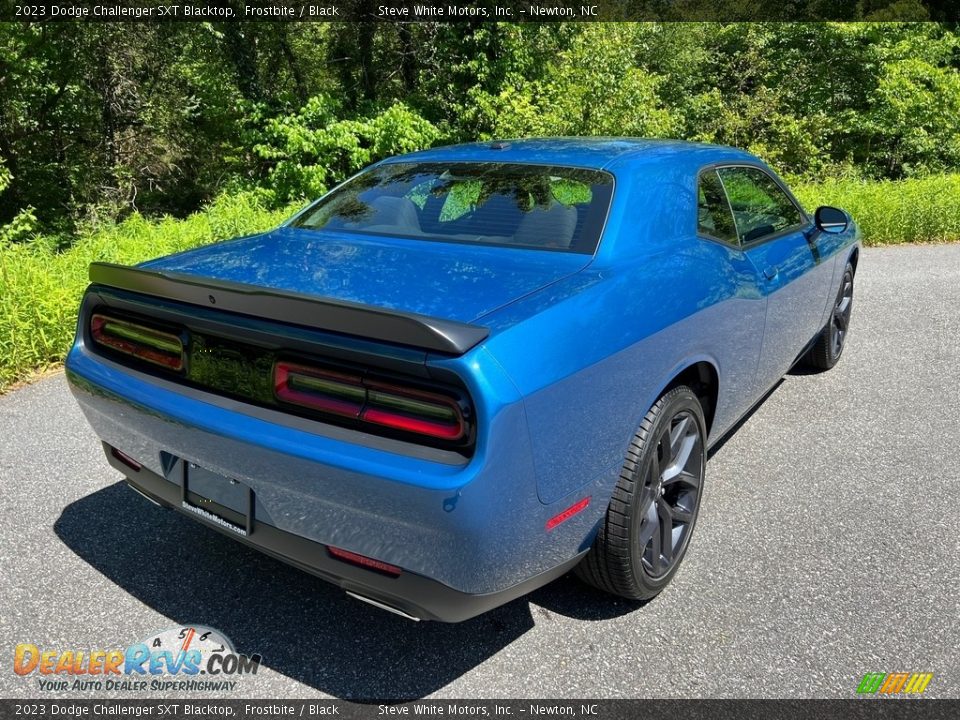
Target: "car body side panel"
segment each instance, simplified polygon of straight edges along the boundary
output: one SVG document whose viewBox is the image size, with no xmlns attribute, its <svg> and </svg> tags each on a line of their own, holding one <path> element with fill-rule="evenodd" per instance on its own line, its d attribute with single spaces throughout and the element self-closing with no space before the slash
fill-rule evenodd
<svg viewBox="0 0 960 720">
<path fill-rule="evenodd" d="M 757 389 L 761 392 L 775 383 L 790 367 L 797 355 L 820 328 L 824 299 L 828 294 L 833 274 L 832 262 L 816 257 L 803 231 L 798 230 L 746 249 L 746 253 L 757 269 L 768 302 L 762 352 L 757 374 Z"/>
<path fill-rule="evenodd" d="M 846 231 L 840 234 L 818 233 L 815 242 L 821 257 L 832 264 L 832 279 L 827 289 L 825 302 L 818 329 L 825 326 L 833 310 L 846 264 L 856 248 L 860 247 L 861 235 L 858 225 L 853 220 Z"/>
<path fill-rule="evenodd" d="M 716 366 L 723 390 L 718 400 L 714 426 L 717 430 L 731 424 L 753 401 L 754 376 L 761 343 L 766 301 L 758 295 L 750 268 L 742 258 L 724 278 L 713 277 L 712 283 L 680 285 L 636 267 L 605 278 L 594 276 L 594 284 L 561 301 L 549 291 L 535 300 L 544 306 L 536 318 L 493 337 L 488 348 L 509 371 L 525 400 L 541 500 L 549 503 L 566 494 L 611 464 L 622 464 L 626 447 L 644 414 L 670 379 L 687 365 L 702 359 Z M 710 277 L 711 258 L 728 254 L 724 247 L 691 244 L 688 253 L 674 255 L 671 261 L 700 267 L 702 278 Z M 677 294 L 696 292 L 703 307 L 687 317 Z M 551 347 L 551 353 L 531 355 L 529 347 Z M 712 301 L 711 292 L 723 298 Z M 613 301 L 610 312 L 602 308 Z"/>
<path fill-rule="evenodd" d="M 573 491 L 607 467 L 623 462 L 626 447 L 645 413 L 669 380 L 687 365 L 705 358 L 719 372 L 720 389 L 713 430 L 728 428 L 756 399 L 755 374 L 762 341 L 766 301 L 759 288 L 754 267 L 738 249 L 683 233 L 689 227 L 670 221 L 660 224 L 657 217 L 641 217 L 651 204 L 637 202 L 630 190 L 646 193 L 651 179 L 639 174 L 618 182 L 618 196 L 607 230 L 612 233 L 619 225 L 621 249 L 630 249 L 623 234 L 636 231 L 638 244 L 649 242 L 642 235 L 657 227 L 662 249 L 652 254 L 639 253 L 608 266 L 600 263 L 482 320 L 492 328 L 487 347 L 514 380 L 526 406 L 540 499 L 547 504 Z M 661 186 L 674 187 L 661 213 L 694 217 L 694 187 L 660 177 Z"/>
</svg>

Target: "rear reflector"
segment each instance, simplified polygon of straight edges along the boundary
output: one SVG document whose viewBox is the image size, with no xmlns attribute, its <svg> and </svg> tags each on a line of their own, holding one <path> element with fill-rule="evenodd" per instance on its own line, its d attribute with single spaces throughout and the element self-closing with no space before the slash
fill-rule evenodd
<svg viewBox="0 0 960 720">
<path fill-rule="evenodd" d="M 338 548 L 332 546 L 328 546 L 328 550 L 331 556 L 337 559 L 359 566 L 369 569 L 375 570 L 395 577 L 400 575 L 402 571 L 401 567 L 394 566 L 362 555 Z"/>
<path fill-rule="evenodd" d="M 547 531 L 551 530 L 588 507 L 591 498 L 588 496 L 579 501 L 554 517 L 548 520 L 545 527 Z"/>
<path fill-rule="evenodd" d="M 274 371 L 275 394 L 278 400 L 325 413 L 356 419 L 362 422 L 446 441 L 455 441 L 465 437 L 467 428 L 458 400 L 443 394 L 369 380 L 362 377 L 290 362 L 282 361 L 276 363 Z"/>
<path fill-rule="evenodd" d="M 118 352 L 138 358 L 147 362 L 175 370 L 182 370 L 184 366 L 183 341 L 178 336 L 124 320 L 113 318 L 100 314 L 94 314 L 91 318 L 91 336 L 95 342 Z"/>
<path fill-rule="evenodd" d="M 111 452 L 112 456 L 138 473 L 142 467 L 141 463 L 116 448 L 111 447 Z"/>
</svg>

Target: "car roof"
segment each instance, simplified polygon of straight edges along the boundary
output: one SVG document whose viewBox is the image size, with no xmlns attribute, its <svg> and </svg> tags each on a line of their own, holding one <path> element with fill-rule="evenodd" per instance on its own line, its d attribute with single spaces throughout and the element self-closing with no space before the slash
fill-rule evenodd
<svg viewBox="0 0 960 720">
<path fill-rule="evenodd" d="M 662 162 L 702 165 L 718 162 L 758 162 L 757 158 L 742 150 L 724 146 L 673 140 L 613 137 L 550 137 L 538 138 L 499 140 L 443 146 L 389 158 L 384 163 L 409 162 L 501 162 L 530 163 L 612 170 L 623 169 L 632 165 Z"/>
</svg>

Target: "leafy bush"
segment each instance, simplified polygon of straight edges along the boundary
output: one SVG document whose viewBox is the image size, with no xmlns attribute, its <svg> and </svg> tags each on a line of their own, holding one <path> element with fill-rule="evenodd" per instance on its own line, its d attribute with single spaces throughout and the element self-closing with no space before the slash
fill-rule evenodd
<svg viewBox="0 0 960 720">
<path fill-rule="evenodd" d="M 375 116 L 356 119 L 338 119 L 338 106 L 327 96 L 319 95 L 311 98 L 299 112 L 274 118 L 267 122 L 260 141 L 254 147 L 254 153 L 269 165 L 266 177 L 261 183 L 266 198 L 274 204 L 321 196 L 331 185 L 348 177 L 373 162 L 387 156 L 409 152 L 429 147 L 439 138 L 439 131 L 431 124 L 402 104 L 397 103 Z"/>
<path fill-rule="evenodd" d="M 627 24 L 605 24 L 585 28 L 574 39 L 570 46 L 558 54 L 546 67 L 545 77 L 532 80 L 519 73 L 511 74 L 503 88 L 496 95 L 480 87 L 472 88 L 468 96 L 475 106 L 473 112 L 484 137 L 507 137 L 567 135 L 668 137 L 675 129 L 675 122 L 657 94 L 661 78 L 642 67 L 639 61 L 642 47 L 638 26 Z"/>
<path fill-rule="evenodd" d="M 5 225 L 0 225 L 0 245 L 27 240 L 36 232 L 37 220 L 32 205 L 22 209 Z M 13 178 L 9 170 L 0 157 L 0 194 L 8 188 Z"/>
</svg>

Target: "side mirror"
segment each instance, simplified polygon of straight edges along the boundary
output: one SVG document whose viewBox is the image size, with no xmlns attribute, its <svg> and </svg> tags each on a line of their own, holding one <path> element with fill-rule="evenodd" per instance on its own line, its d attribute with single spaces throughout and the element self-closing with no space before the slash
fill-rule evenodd
<svg viewBox="0 0 960 720">
<path fill-rule="evenodd" d="M 820 206 L 815 213 L 815 225 L 819 231 L 830 234 L 839 234 L 845 232 L 849 225 L 849 219 L 847 215 L 843 210 L 829 206 Z"/>
</svg>

